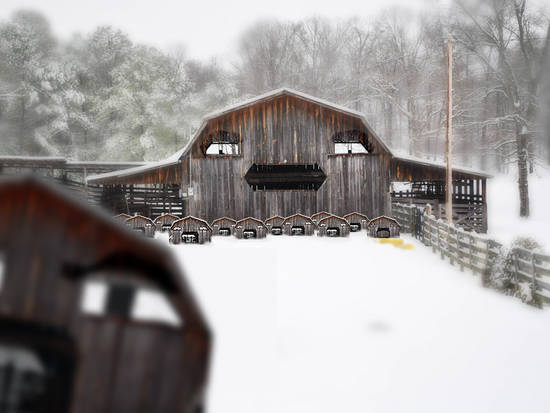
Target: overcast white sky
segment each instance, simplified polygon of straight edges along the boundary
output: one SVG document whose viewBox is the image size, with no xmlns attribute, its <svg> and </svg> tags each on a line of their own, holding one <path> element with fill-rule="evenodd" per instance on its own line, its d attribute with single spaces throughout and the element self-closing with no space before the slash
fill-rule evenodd
<svg viewBox="0 0 550 413">
<path fill-rule="evenodd" d="M 62 38 L 67 38 L 75 33 L 89 33 L 99 25 L 110 24 L 128 33 L 133 40 L 166 48 L 183 43 L 189 56 L 205 60 L 213 55 L 222 56 L 228 53 L 235 45 L 240 33 L 256 20 L 270 17 L 294 20 L 313 15 L 343 18 L 356 15 L 369 18 L 385 7 L 397 5 L 418 9 L 427 5 L 434 7 L 449 0 L 313 0 L 276 0 L 267 2 L 259 0 L 229 0 L 223 1 L 189 0 L 95 0 L 91 1 L 73 0 L 1 0 L 0 19 L 7 19 L 14 10 L 25 8 L 38 10 L 47 16 L 56 35 Z"/>
</svg>

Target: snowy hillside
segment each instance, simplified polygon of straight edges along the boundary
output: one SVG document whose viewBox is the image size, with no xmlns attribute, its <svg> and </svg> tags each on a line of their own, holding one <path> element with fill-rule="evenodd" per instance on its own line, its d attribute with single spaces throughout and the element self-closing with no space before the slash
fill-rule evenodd
<svg viewBox="0 0 550 413">
<path fill-rule="evenodd" d="M 423 412 L 484 412 L 548 412 L 550 404 L 546 373 L 550 367 L 550 312 L 533 309 L 518 301 L 481 287 L 479 278 L 450 266 L 427 248 L 406 237 L 417 248 L 406 250 L 379 244 L 360 232 L 347 239 L 268 237 L 265 241 L 215 237 L 209 246 L 184 245 L 172 247 L 179 257 L 215 335 L 207 411 L 214 413 L 304 412 Z"/>
</svg>

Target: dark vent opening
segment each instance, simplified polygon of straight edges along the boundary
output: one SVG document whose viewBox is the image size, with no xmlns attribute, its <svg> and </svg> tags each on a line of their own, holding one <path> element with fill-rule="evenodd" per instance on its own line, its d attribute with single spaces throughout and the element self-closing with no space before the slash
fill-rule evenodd
<svg viewBox="0 0 550 413">
<path fill-rule="evenodd" d="M 163 225 L 162 226 L 162 227 L 161 231 L 164 232 L 168 231 L 171 227 L 171 224 L 165 224 Z"/>
<path fill-rule="evenodd" d="M 278 226 L 273 226 L 271 230 L 272 235 L 282 235 L 283 231 L 282 232 L 282 227 Z"/>
<path fill-rule="evenodd" d="M 350 228 L 351 232 L 356 232 L 360 231 L 361 227 L 361 225 L 356 223 L 352 223 L 351 225 L 350 223 Z"/>
<path fill-rule="evenodd" d="M 256 238 L 256 230 L 253 229 L 243 230 L 243 238 L 245 239 L 249 239 Z"/>
<path fill-rule="evenodd" d="M 331 227 L 327 228 L 327 236 L 330 237 L 338 237 L 340 234 L 340 229 L 337 227 Z"/>
<path fill-rule="evenodd" d="M 219 230 L 219 234 L 223 236 L 230 236 L 231 234 L 231 230 L 228 228 L 220 228 Z"/>
<path fill-rule="evenodd" d="M 182 232 L 182 233 L 181 237 L 183 242 L 191 244 L 198 243 L 198 233 L 196 232 Z"/>
<path fill-rule="evenodd" d="M 282 165 L 261 165 L 253 164 L 244 177 L 254 191 L 261 190 L 318 190 L 326 179 L 326 175 L 318 164 Z"/>
<path fill-rule="evenodd" d="M 291 234 L 294 235 L 304 235 L 305 233 L 305 228 L 302 226 L 293 226 L 291 229 Z"/>
<path fill-rule="evenodd" d="M 379 238 L 389 238 L 390 236 L 390 232 L 389 228 L 380 228 L 377 230 L 376 237 Z"/>
</svg>

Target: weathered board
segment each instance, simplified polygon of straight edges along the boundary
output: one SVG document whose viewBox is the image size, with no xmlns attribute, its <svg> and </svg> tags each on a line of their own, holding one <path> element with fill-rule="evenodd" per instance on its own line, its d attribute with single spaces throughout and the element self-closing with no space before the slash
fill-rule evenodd
<svg viewBox="0 0 550 413">
<path fill-rule="evenodd" d="M 352 233 L 361 230 L 366 230 L 369 219 L 366 215 L 357 212 L 353 212 L 344 216 L 344 219 L 346 219 L 350 225 Z"/>
<path fill-rule="evenodd" d="M 267 231 L 273 235 L 282 235 L 283 231 L 283 223 L 285 219 L 285 218 L 277 215 L 272 217 L 265 220 L 264 223 L 267 229 Z"/>
<path fill-rule="evenodd" d="M 125 222 L 126 226 L 132 230 L 139 232 L 150 238 L 154 237 L 156 226 L 153 220 L 149 218 L 140 215 L 136 215 L 127 219 Z"/>
<path fill-rule="evenodd" d="M 174 222 L 180 219 L 181 218 L 177 216 L 172 214 L 165 214 L 156 218 L 154 221 L 156 227 L 156 231 L 160 232 L 164 232 L 168 231 Z"/>
<path fill-rule="evenodd" d="M 369 221 L 367 226 L 368 236 L 376 238 L 394 238 L 400 236 L 400 225 L 395 219 L 388 217 L 384 216 L 380 216 Z"/>
<path fill-rule="evenodd" d="M 296 214 L 286 218 L 283 223 L 283 230 L 285 235 L 313 235 L 315 230 L 316 226 L 312 219 L 304 215 L 300 214 Z"/>
<path fill-rule="evenodd" d="M 174 244 L 185 243 L 192 243 L 203 244 L 211 241 L 212 233 L 212 229 L 206 221 L 190 216 L 178 220 L 173 223 L 169 231 L 169 241 Z"/>
<path fill-rule="evenodd" d="M 248 217 L 239 221 L 235 224 L 235 230 L 234 234 L 236 238 L 241 239 L 261 238 L 265 238 L 267 234 L 267 228 L 262 221 L 252 217 Z"/>
<path fill-rule="evenodd" d="M 318 228 L 318 236 L 337 237 L 345 237 L 350 234 L 351 228 L 348 222 L 343 218 L 337 216 L 331 215 L 320 220 L 317 226 Z"/>
<path fill-rule="evenodd" d="M 233 235 L 236 222 L 236 220 L 226 217 L 222 217 L 224 218 L 219 218 L 213 221 L 211 226 L 213 231 L 213 235 L 217 235 L 228 236 Z"/>
</svg>

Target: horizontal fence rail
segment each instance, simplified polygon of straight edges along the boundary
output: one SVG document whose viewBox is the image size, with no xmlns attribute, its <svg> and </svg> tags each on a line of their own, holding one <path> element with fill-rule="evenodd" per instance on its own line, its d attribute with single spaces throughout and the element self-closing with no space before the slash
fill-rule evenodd
<svg viewBox="0 0 550 413">
<path fill-rule="evenodd" d="M 483 235 L 472 232 L 468 232 L 450 225 L 436 217 L 424 214 L 423 210 L 414 205 L 394 204 L 392 208 L 393 216 L 401 225 L 401 232 L 410 233 L 425 245 L 432 248 L 433 253 L 439 253 L 442 259 L 447 258 L 452 265 L 457 264 L 461 270 L 467 268 L 485 278 L 491 270 L 502 249 L 502 244 Z M 512 278 L 516 283 L 520 281 L 531 283 L 532 289 L 541 303 L 550 304 L 550 255 L 538 253 L 519 248 L 513 248 L 511 251 L 512 263 L 509 269 L 513 272 Z"/>
</svg>

